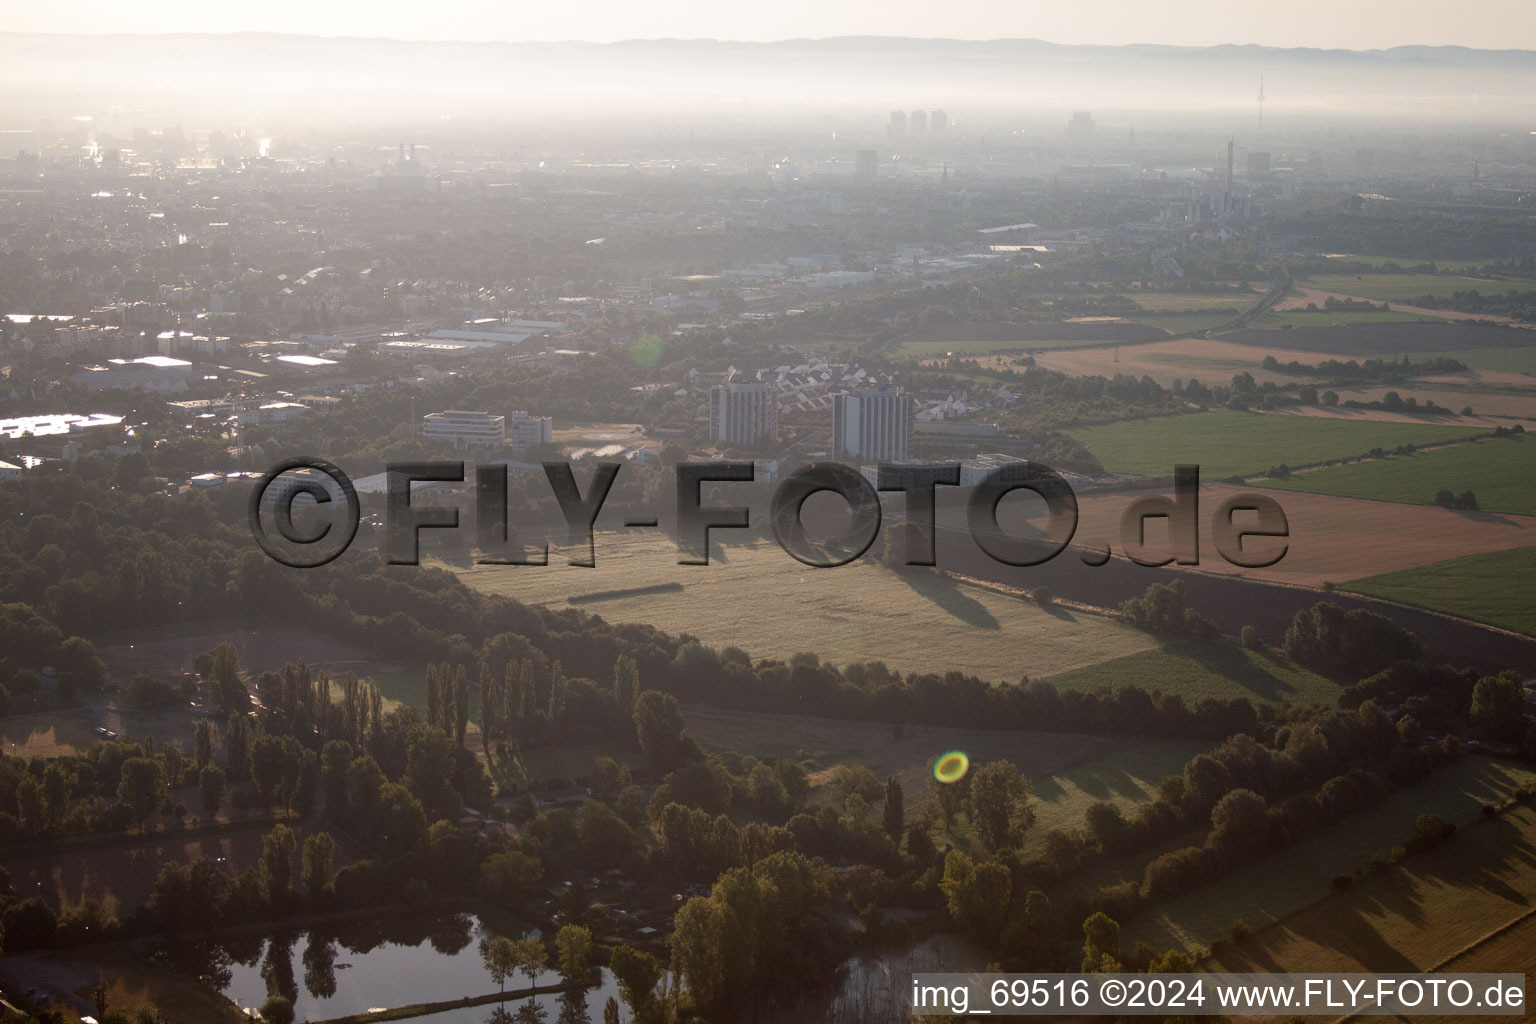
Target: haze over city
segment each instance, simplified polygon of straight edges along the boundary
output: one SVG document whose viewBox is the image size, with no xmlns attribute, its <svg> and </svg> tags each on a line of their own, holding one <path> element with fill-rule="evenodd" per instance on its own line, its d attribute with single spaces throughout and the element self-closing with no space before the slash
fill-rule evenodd
<svg viewBox="0 0 1536 1024">
<path fill-rule="evenodd" d="M 176 0 L 127 5 L 90 0 L 64 0 L 58 3 L 26 5 L 9 12 L 10 31 L 80 33 L 189 33 L 270 32 L 409 40 L 563 41 L 612 42 L 630 39 L 716 39 L 760 42 L 842 36 L 901 36 L 979 40 L 1029 38 L 1064 44 L 1160 44 L 1194 46 L 1233 44 L 1365 50 L 1411 45 L 1453 45 L 1489 49 L 1536 48 L 1536 33 L 1523 0 L 1473 0 L 1450 8 L 1435 0 L 1398 0 L 1387 7 L 1363 0 L 1327 3 L 1310 0 L 1276 6 L 1243 1 L 1217 4 L 1194 0 L 1150 4 L 1126 0 L 1089 0 L 1072 4 L 973 0 L 939 6 L 917 0 L 848 0 L 831 4 L 794 0 L 763 6 L 677 2 L 636 4 L 615 0 L 591 0 L 570 4 L 510 4 L 473 0 L 434 4 L 427 18 L 412 5 L 363 3 L 352 0 L 315 4 L 284 0 L 258 5 L 218 5 Z"/>
</svg>

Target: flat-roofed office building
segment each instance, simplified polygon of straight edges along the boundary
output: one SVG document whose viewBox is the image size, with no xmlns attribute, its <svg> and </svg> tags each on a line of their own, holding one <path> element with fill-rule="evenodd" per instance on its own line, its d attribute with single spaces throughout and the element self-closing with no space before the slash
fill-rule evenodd
<svg viewBox="0 0 1536 1024">
<path fill-rule="evenodd" d="M 505 439 L 505 417 L 481 411 L 451 410 L 428 414 L 422 418 L 422 435 L 425 439 L 449 443 L 458 448 L 500 445 Z"/>
</svg>

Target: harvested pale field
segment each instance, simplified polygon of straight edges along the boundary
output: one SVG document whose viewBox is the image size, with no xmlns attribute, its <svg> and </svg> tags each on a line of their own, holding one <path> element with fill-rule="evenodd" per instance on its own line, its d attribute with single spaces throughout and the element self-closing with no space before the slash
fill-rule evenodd
<svg viewBox="0 0 1536 1024">
<path fill-rule="evenodd" d="M 1479 941 L 1528 915 L 1536 892 L 1536 812 L 1522 806 L 1496 818 L 1465 824 L 1453 839 L 1382 874 L 1368 877 L 1345 892 L 1327 897 L 1256 933 L 1250 940 L 1227 948 L 1214 962 L 1221 970 L 1280 972 L 1415 972 L 1433 968 L 1446 971 L 1527 971 L 1531 946 L 1520 947 L 1518 939 L 1531 936 L 1530 918 L 1483 943 Z M 1383 845 L 1404 839 L 1412 821 L 1404 819 L 1396 835 L 1382 836 Z"/>
<path fill-rule="evenodd" d="M 1498 514 L 1456 512 L 1438 508 L 1293 492 L 1261 491 L 1279 502 L 1286 515 L 1290 531 L 1288 552 L 1277 565 L 1264 569 L 1241 569 L 1228 564 L 1215 549 L 1210 519 L 1227 496 L 1257 492 L 1254 488 L 1223 484 L 1206 484 L 1200 490 L 1200 570 L 1306 586 L 1345 581 L 1391 571 L 1418 567 L 1468 555 L 1536 545 L 1536 517 Z M 1158 492 L 1134 492 L 1080 497 L 1080 523 L 1073 542 L 1092 547 L 1110 539 L 1117 553 L 1122 553 L 1119 524 L 1125 510 L 1135 498 Z M 1165 550 L 1166 525 L 1157 519 L 1148 522 L 1148 545 L 1155 551 Z M 1252 544 L 1275 542 L 1255 540 Z"/>
<path fill-rule="evenodd" d="M 1380 302 L 1385 300 L 1373 300 L 1360 295 L 1303 287 L 1273 307 L 1278 311 L 1305 310 L 1308 304 L 1315 304 L 1319 312 L 1347 315 L 1349 311 L 1324 309 L 1325 302 L 1330 298 L 1340 301 L 1365 301 Z M 1417 306 L 1397 301 L 1388 301 L 1389 311 L 1393 313 L 1442 320 L 1478 320 L 1502 323 L 1515 323 L 1510 318 L 1483 314 L 1475 314 Z"/>
<path fill-rule="evenodd" d="M 1118 373 L 1136 376 L 1149 376 L 1168 387 L 1174 379 L 1185 380 L 1194 377 L 1209 385 L 1229 382 L 1234 373 L 1251 372 L 1259 383 L 1270 381 L 1283 385 L 1306 379 L 1286 372 L 1265 370 L 1260 363 L 1267 354 L 1282 362 L 1317 363 L 1316 354 L 1282 347 L 1283 335 L 1274 331 L 1276 347 L 1268 348 L 1208 338 L 1190 338 L 1093 349 L 1075 349 L 1045 352 L 1035 356 L 1038 365 L 1073 376 L 1096 375 L 1111 377 Z"/>
<path fill-rule="evenodd" d="M 992 681 L 1045 676 L 1151 648 L 1157 641 L 1140 631 L 1094 615 L 1043 610 L 1021 597 L 958 581 L 943 574 L 896 574 L 880 565 L 861 561 L 828 570 L 803 566 L 772 542 L 715 550 L 708 566 L 679 566 L 676 545 L 663 536 L 610 533 L 597 538 L 595 568 L 571 568 L 555 555 L 549 567 L 475 567 L 457 572 L 466 585 L 529 603 L 566 607 L 569 598 L 614 591 L 629 592 L 575 606 L 614 622 L 643 622 L 717 646 L 735 645 L 753 656 L 785 658 L 808 650 L 835 664 L 881 660 L 899 671 L 940 672 L 959 670 Z M 636 594 L 635 587 L 681 582 L 681 590 Z"/>
<path fill-rule="evenodd" d="M 1274 971 L 1413 971 L 1427 968 L 1525 912 L 1536 893 L 1536 811 L 1525 805 L 1489 821 L 1478 814 L 1485 803 L 1503 803 L 1516 789 L 1531 784 L 1532 772 L 1520 764 L 1470 757 L 1345 818 L 1213 880 L 1157 902 L 1125 924 L 1125 942 L 1146 941 L 1156 949 L 1197 950 L 1226 933 L 1237 918 L 1256 929 L 1252 939 L 1221 956 L 1223 968 Z M 1458 835 L 1440 846 L 1405 861 L 1399 868 L 1357 883 L 1345 894 L 1332 894 L 1331 879 L 1369 866 L 1375 854 L 1385 854 L 1411 836 L 1418 815 L 1431 812 L 1458 826 Z"/>
</svg>

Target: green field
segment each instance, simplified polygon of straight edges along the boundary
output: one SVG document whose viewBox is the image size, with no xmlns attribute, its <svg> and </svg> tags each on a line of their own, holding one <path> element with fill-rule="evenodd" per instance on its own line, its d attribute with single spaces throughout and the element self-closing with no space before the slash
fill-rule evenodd
<svg viewBox="0 0 1536 1024">
<path fill-rule="evenodd" d="M 1434 494 L 1443 487 L 1457 494 L 1473 489 L 1483 511 L 1536 515 L 1536 438 L 1518 435 L 1444 447 L 1403 455 L 1313 470 L 1284 480 L 1265 481 L 1262 485 L 1279 489 L 1417 504 L 1433 504 Z"/>
<path fill-rule="evenodd" d="M 1531 286 L 1531 282 L 1519 279 L 1496 280 L 1455 275 L 1401 273 L 1318 275 L 1303 282 L 1306 287 L 1380 301 L 1410 303 L 1425 295 L 1448 296 L 1457 291 L 1476 290 L 1483 294 L 1501 294 L 1510 290 Z"/>
<path fill-rule="evenodd" d="M 1211 294 L 1170 292 L 1136 291 L 1129 294 L 1139 308 L 1151 312 L 1228 311 L 1230 317 L 1252 306 L 1262 297 L 1262 293 L 1257 291 Z"/>
<path fill-rule="evenodd" d="M 579 604 L 580 609 L 613 622 L 649 623 L 667 631 L 692 635 L 708 645 L 741 647 L 755 658 L 785 658 L 804 651 L 836 664 L 879 660 L 902 672 L 963 671 L 993 682 L 1053 674 L 1152 648 L 1157 642 L 1146 634 L 1106 618 L 1060 608 L 1045 610 L 1019 597 L 955 580 L 943 574 L 894 574 L 882 566 L 861 561 L 833 569 L 811 569 L 794 560 L 773 542 L 727 547 L 722 560 L 716 549 L 709 566 L 678 566 L 675 544 L 664 536 L 616 532 L 598 537 L 595 569 L 573 568 L 553 554 L 550 567 L 478 567 L 459 571 L 460 579 L 471 587 L 533 603 L 567 607 L 567 597 L 675 581 L 684 584 L 681 591 L 624 597 Z"/>
<path fill-rule="evenodd" d="M 1305 327 L 1376 323 L 1433 322 L 1433 318 L 1394 311 L 1341 311 L 1292 309 L 1281 311 L 1270 311 L 1251 322 L 1249 326 L 1261 328 Z M 1284 335 L 1276 335 L 1276 346 L 1283 347 Z"/>
<path fill-rule="evenodd" d="M 1505 799 L 1516 789 L 1536 781 L 1536 771 L 1507 762 L 1471 757 L 1440 770 L 1424 782 L 1398 792 L 1343 821 L 1195 889 L 1159 903 L 1127 924 L 1122 933 L 1126 946 L 1142 939 L 1158 950 L 1173 948 L 1196 950 L 1227 931 L 1234 919 L 1242 919 L 1257 931 L 1305 905 L 1329 895 L 1332 877 L 1368 865 L 1373 856 L 1405 841 L 1418 815 L 1432 812 L 1459 826 L 1475 820 L 1484 804 Z"/>
<path fill-rule="evenodd" d="M 1344 893 L 1332 895 L 1213 958 L 1225 971 L 1356 972 L 1419 971 L 1437 967 L 1451 972 L 1527 970 L 1536 933 L 1536 917 L 1482 942 L 1485 938 L 1527 915 L 1536 896 L 1536 814 L 1528 805 L 1466 826 L 1449 842 L 1403 862 L 1399 867 L 1361 880 Z"/>
<path fill-rule="evenodd" d="M 741 712 L 691 706 L 683 708 L 689 734 L 711 751 L 786 758 L 822 772 L 844 762 L 869 767 L 880 779 L 895 773 L 902 781 L 909 820 L 920 810 L 929 782 L 929 763 L 938 755 L 953 749 L 966 750 L 974 766 L 996 759 L 1007 759 L 1032 780 L 1036 821 L 1027 836 L 1027 846 L 1039 841 L 1049 829 L 1081 827 L 1086 807 L 1099 800 L 1115 803 L 1125 810 L 1156 795 L 1157 784 L 1166 776 L 1180 774 L 1188 760 L 1211 748 L 1208 742 L 1014 731 L 904 726 L 898 739 L 889 725 L 784 715 Z"/>
<path fill-rule="evenodd" d="M 1088 447 L 1111 473 L 1168 475 L 1175 464 L 1199 464 L 1203 479 L 1214 480 L 1237 474 L 1255 474 L 1281 463 L 1298 466 L 1363 454 L 1378 446 L 1390 449 L 1409 442 L 1420 445 L 1463 438 L 1475 432 L 1475 428 L 1253 413 L 1220 410 L 1116 423 L 1068 431 Z"/>
<path fill-rule="evenodd" d="M 1346 590 L 1448 613 L 1536 637 L 1536 606 L 1529 580 L 1536 578 L 1536 546 L 1464 557 L 1417 568 L 1368 577 L 1343 584 Z"/>
<path fill-rule="evenodd" d="M 1493 264 L 1507 258 L 1507 256 L 1493 255 L 1477 258 L 1427 259 L 1420 257 L 1383 256 L 1348 254 L 1343 254 L 1335 257 L 1341 262 L 1354 262 L 1380 267 L 1390 263 L 1403 268 L 1411 268 L 1427 263 L 1433 263 L 1438 270 L 1466 273 L 1483 266 Z"/>
<path fill-rule="evenodd" d="M 1420 360 L 1439 358 L 1454 359 L 1474 370 L 1536 375 L 1536 332 L 1531 333 L 1531 347 L 1519 347 L 1466 349 L 1424 353 L 1413 358 Z"/>
<path fill-rule="evenodd" d="M 1147 691 L 1179 692 L 1187 699 L 1202 696 L 1231 696 L 1238 687 L 1251 699 L 1269 702 L 1333 703 L 1341 688 L 1335 683 L 1290 662 L 1223 642 L 1181 643 L 1142 652 L 1049 678 L 1059 690 L 1078 690 L 1135 685 Z"/>
</svg>

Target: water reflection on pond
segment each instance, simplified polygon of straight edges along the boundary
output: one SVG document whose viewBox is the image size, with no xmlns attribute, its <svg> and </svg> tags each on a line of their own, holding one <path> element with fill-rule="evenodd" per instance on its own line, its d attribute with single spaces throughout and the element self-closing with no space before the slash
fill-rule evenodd
<svg viewBox="0 0 1536 1024">
<path fill-rule="evenodd" d="M 216 943 L 185 943 L 170 951 L 178 969 L 203 977 L 243 1008 L 260 1006 L 270 995 L 283 995 L 292 1001 L 296 1019 L 319 1021 L 366 1012 L 369 1008 L 402 1006 L 482 996 L 497 990 L 482 962 L 481 941 L 497 935 L 471 914 L 446 914 L 429 916 L 401 915 L 332 925 L 311 930 L 224 939 Z M 601 1021 L 603 1004 L 618 991 L 606 969 L 600 986 L 583 992 L 539 995 L 531 1000 L 544 1016 L 514 1017 L 529 999 L 508 999 L 504 1007 L 489 1005 L 452 1010 L 421 1019 L 432 1024 L 483 1024 L 520 1019 L 546 1020 L 555 1024 L 587 1024 Z M 553 985 L 562 979 L 552 969 L 536 976 L 537 985 Z M 508 989 L 526 987 L 526 974 L 509 980 Z"/>
<path fill-rule="evenodd" d="M 202 977 L 243 1008 L 257 1008 L 271 995 L 283 995 L 291 1000 L 297 1021 L 322 1021 L 366 1012 L 371 1008 L 405 1006 L 483 996 L 497 990 L 482 962 L 481 942 L 498 934 L 469 914 L 410 915 L 400 914 L 306 930 L 228 938 L 215 943 L 182 943 L 169 951 L 178 969 Z M 982 952 L 952 936 L 933 936 L 903 949 L 849 960 L 832 990 L 793 995 L 756 1008 L 754 1019 L 783 1024 L 882 1024 L 906 1020 L 906 997 L 914 971 L 978 971 L 984 963 Z M 599 986 L 584 991 L 508 999 L 505 1003 L 460 1008 L 411 1019 L 417 1024 L 518 1024 L 529 1020 L 554 1024 L 601 1024 L 604 1003 L 619 993 L 611 974 L 604 968 Z M 552 969 L 537 975 L 537 985 L 553 985 L 562 979 Z M 510 990 L 527 986 L 527 976 L 519 974 L 507 983 Z"/>
</svg>

